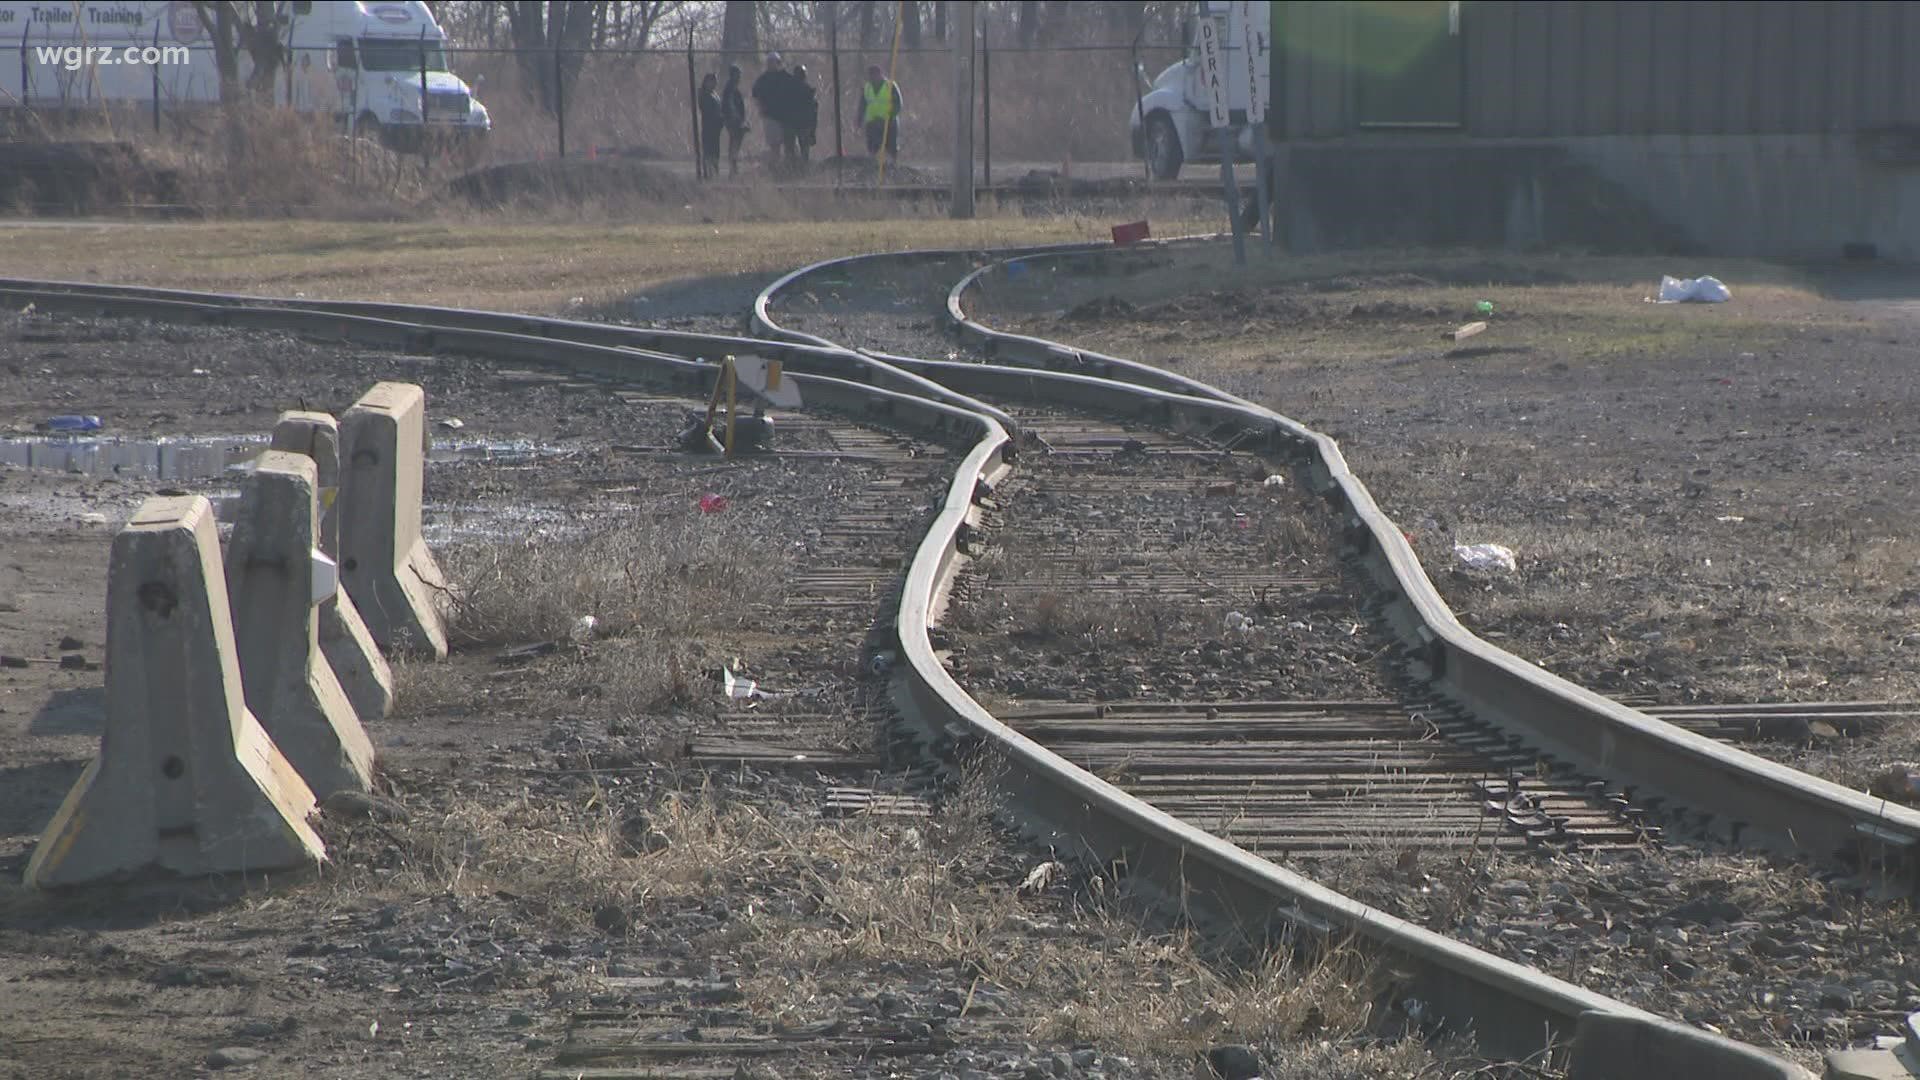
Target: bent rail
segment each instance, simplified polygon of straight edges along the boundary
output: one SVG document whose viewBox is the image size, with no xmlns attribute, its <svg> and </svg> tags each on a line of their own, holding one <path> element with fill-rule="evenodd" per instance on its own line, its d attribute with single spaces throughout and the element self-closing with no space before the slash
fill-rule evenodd
<svg viewBox="0 0 1920 1080">
<path fill-rule="evenodd" d="M 109 284 L 0 278 L 0 299 L 35 303 L 46 309 L 86 314 L 104 310 L 109 302 L 116 313 L 173 321 L 211 323 L 346 337 L 348 327 L 357 327 L 368 343 L 410 351 L 453 351 L 458 342 L 480 347 L 480 354 L 512 359 L 528 354 L 490 351 L 487 343 L 512 342 L 537 352 L 543 341 L 602 346 L 610 349 L 651 351 L 661 355 L 715 359 L 727 354 L 752 354 L 781 361 L 786 369 L 868 383 L 911 396 L 924 397 L 992 417 L 1005 428 L 1016 429 L 1014 419 L 993 406 L 966 398 L 925 378 L 830 343 L 784 344 L 756 338 L 649 329 L 608 323 L 479 310 L 379 302 L 288 299 Z M 374 326 L 387 326 L 388 333 L 372 334 Z"/>
<path fill-rule="evenodd" d="M 946 305 L 949 320 L 962 338 L 978 342 L 995 356 L 1052 370 L 1088 371 L 1139 386 L 1210 398 L 1284 432 L 1310 453 L 1309 465 L 1325 496 L 1341 506 L 1348 518 L 1348 540 L 1389 602 L 1384 613 L 1397 639 L 1422 660 L 1432 687 L 1470 709 L 1478 719 L 1524 741 L 1544 757 L 1632 790 L 1635 801 L 1689 814 L 1681 823 L 1717 840 L 1807 855 L 1829 864 L 1861 864 L 1877 858 L 1911 885 L 1920 849 L 1920 811 L 1895 805 L 1680 728 L 1576 685 L 1480 638 L 1460 623 L 1433 585 L 1403 532 L 1379 507 L 1332 438 L 1257 404 L 1151 365 L 989 328 L 965 314 L 965 297 L 1004 261 L 980 267 L 954 284 Z M 1034 257 L 1111 259 L 1118 253 L 1050 253 Z"/>
<path fill-rule="evenodd" d="M 1800 1078 L 1805 1072 L 1754 1047 L 1679 1025 L 1528 967 L 1482 952 L 1345 896 L 1181 821 L 1074 765 L 993 717 L 954 680 L 932 648 L 930 628 L 964 560 L 959 540 L 978 524 L 977 501 L 988 497 L 1008 466 L 984 446 L 963 460 L 944 506 L 919 548 L 904 586 L 898 626 L 907 673 L 895 688 L 904 715 L 929 753 L 945 758 L 965 748 L 988 748 L 1004 762 L 1006 794 L 1021 809 L 1021 827 L 1040 841 L 1107 866 L 1121 865 L 1136 888 L 1187 911 L 1199 910 L 1256 941 L 1275 936 L 1349 934 L 1370 942 L 1406 980 L 1404 987 L 1436 1015 L 1475 1032 L 1482 1046 L 1520 1055 L 1537 1052 L 1546 1033 L 1561 1035 L 1600 1023 L 1625 1025 L 1677 1061 L 1684 1059 L 1711 1076 Z M 1300 457 L 1319 455 L 1331 483 L 1350 482 L 1378 522 L 1387 522 L 1348 470 L 1334 441 L 1272 412 L 1170 373 L 1161 373 L 1167 386 L 1206 393 L 1181 393 L 1085 374 L 908 358 L 862 350 L 863 354 L 981 393 L 1115 412 L 1180 429 L 1217 430 L 1224 423 L 1260 432 L 1272 450 Z M 793 342 L 826 340 L 782 327 L 770 315 L 773 298 L 809 273 L 885 256 L 856 256 L 819 263 L 783 276 L 754 302 L 754 328 Z M 1619 1044 L 1589 1038 L 1582 1053 L 1595 1075 L 1610 1075 Z M 952 257 L 960 252 L 915 252 L 907 257 Z M 1147 367 L 1114 358 L 1111 370 Z"/>
</svg>

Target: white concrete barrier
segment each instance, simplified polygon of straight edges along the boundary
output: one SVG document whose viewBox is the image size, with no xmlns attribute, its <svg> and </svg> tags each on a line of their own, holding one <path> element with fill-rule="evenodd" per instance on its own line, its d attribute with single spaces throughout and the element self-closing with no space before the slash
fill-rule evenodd
<svg viewBox="0 0 1920 1080">
<path fill-rule="evenodd" d="M 342 418 L 342 466 L 340 500 L 340 569 L 349 593 L 374 638 L 384 650 L 414 652 L 444 659 L 447 649 L 442 610 L 448 598 L 445 581 L 420 533 L 425 464 L 425 393 L 417 385 L 383 382 L 370 389 Z"/>
<path fill-rule="evenodd" d="M 389 714 L 393 700 L 392 673 L 348 592 L 341 590 L 321 602 L 319 610 L 319 645 L 355 712 L 363 722 Z M 270 449 L 302 454 L 314 460 L 320 507 L 319 549 L 339 561 L 339 531 L 340 436 L 337 420 L 325 412 L 288 411 L 282 414 L 273 431 Z"/>
<path fill-rule="evenodd" d="M 115 539 L 110 556 L 106 658 L 106 725 L 99 753 L 59 808 L 30 859 L 25 879 L 37 888 L 78 884 L 153 867 L 189 875 L 267 870 L 323 861 L 326 848 L 307 822 L 316 797 L 245 706 L 213 509 L 204 497 L 149 498 Z"/>
<path fill-rule="evenodd" d="M 374 748 L 319 646 L 314 557 L 319 537 L 315 461 L 299 454 L 268 449 L 244 485 L 226 557 L 226 576 L 245 698 L 248 707 L 320 800 L 343 790 L 370 791 Z"/>
</svg>

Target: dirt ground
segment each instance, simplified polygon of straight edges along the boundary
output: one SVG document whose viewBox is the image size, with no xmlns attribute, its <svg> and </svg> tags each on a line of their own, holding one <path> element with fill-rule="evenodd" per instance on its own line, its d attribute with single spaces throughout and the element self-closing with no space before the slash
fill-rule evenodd
<svg viewBox="0 0 1920 1080">
<path fill-rule="evenodd" d="M 961 222 L 924 208 L 889 208 L 871 217 L 776 198 L 765 205 L 727 212 L 703 202 L 655 204 L 643 217 L 619 209 L 557 214 L 447 212 L 445 219 L 413 222 L 301 220 L 239 221 L 192 224 L 0 219 L 0 275 L 43 279 L 97 281 L 283 296 L 379 300 L 546 313 L 575 312 L 636 293 L 709 275 L 760 274 L 768 279 L 814 260 L 873 251 L 1054 243 L 1102 238 L 1113 220 L 1130 220 L 1145 211 L 1135 206 L 1113 216 L 1088 217 L 1072 211 L 1025 214 L 1010 211 Z M 1189 215 L 1157 213 L 1156 226 L 1171 234 L 1211 227 L 1191 219 Z"/>
<path fill-rule="evenodd" d="M 1268 261 L 1257 248 L 1246 271 L 1217 249 L 1127 258 L 1106 274 L 1047 271 L 989 288 L 976 313 L 997 324 L 1181 370 L 1262 402 L 1338 438 L 1357 473 L 1412 538 L 1430 575 L 1466 624 L 1525 657 L 1603 693 L 1649 695 L 1660 701 L 1920 700 L 1920 518 L 1908 489 L 1920 463 L 1920 316 L 1920 277 L 1890 269 L 1721 262 L 1697 270 L 1653 260 L 1436 254 Z M 1920 732 L 1901 727 L 1847 746 L 1824 739 L 1785 756 L 1844 782 L 1864 784 L 1883 761 L 1920 748 Z M 1714 272 L 1732 287 L 1732 301 L 1721 305 L 1649 304 L 1662 273 Z M 1466 572 L 1453 544 L 1502 543 L 1517 554 L 1517 574 Z M 1484 318 L 1486 331 L 1456 342 L 1441 335 Z"/>
<path fill-rule="evenodd" d="M 428 532 L 444 565 L 471 590 L 448 664 L 400 663 L 396 714 L 367 726 L 382 756 L 378 800 L 320 817 L 332 860 L 323 870 L 208 882 L 142 881 L 42 896 L 18 883 L 38 833 L 99 743 L 104 705 L 97 665 L 102 660 L 106 553 L 115 527 L 160 486 L 231 497 L 234 475 L 176 479 L 0 467 L 0 652 L 28 662 L 0 674 L 0 1075 L 23 1077 L 244 1074 L 318 1077 L 567 1075 L 617 1041 L 818 1035 L 821 1044 L 740 1075 L 1190 1076 L 1196 1052 L 1251 1044 L 1281 1078 L 1486 1074 L 1466 1050 L 1320 1027 L 1318 1001 L 1367 993 L 1363 972 L 1275 964 L 1250 972 L 1204 963 L 1200 944 L 1143 925 L 1064 872 L 1028 880 L 1045 859 L 993 826 L 991 790 L 975 782 L 936 794 L 931 816 L 837 818 L 822 812 L 834 783 L 905 791 L 875 758 L 874 684 L 860 661 L 873 610 L 788 603 L 837 520 L 878 510 L 895 532 L 873 536 L 873 557 L 907 551 L 943 472 L 936 453 L 895 474 L 878 464 L 801 455 L 725 465 L 658 451 L 683 419 L 683 402 L 629 398 L 484 362 L 391 355 L 260 334 L 11 313 L 0 323 L 0 438 L 26 438 L 51 414 L 100 414 L 111 437 L 258 435 L 283 407 L 341 409 L 377 378 L 421 382 L 437 449 L 428 472 Z M 854 763 L 832 772 L 703 761 L 701 738 Z M 788 698 L 731 703 L 719 691 L 723 665 Z M 827 435 L 791 424 L 781 447 L 818 451 Z M 583 610 L 601 621 L 591 642 L 559 641 Z M 724 513 L 700 513 L 704 494 L 728 498 Z"/>
</svg>

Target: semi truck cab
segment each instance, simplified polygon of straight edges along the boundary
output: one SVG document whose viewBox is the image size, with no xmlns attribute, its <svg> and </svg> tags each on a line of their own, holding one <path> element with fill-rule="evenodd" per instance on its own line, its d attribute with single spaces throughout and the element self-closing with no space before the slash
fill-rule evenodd
<svg viewBox="0 0 1920 1080">
<path fill-rule="evenodd" d="M 415 144 L 422 132 L 480 136 L 490 131 L 490 116 L 469 85 L 449 70 L 445 34 L 423 2 L 413 0 L 403 3 L 291 3 L 289 36 L 293 46 L 295 73 L 295 106 L 332 111 L 354 133 L 380 139 L 389 144 Z"/>
<path fill-rule="evenodd" d="M 1135 74 L 1146 85 L 1129 119 L 1134 156 L 1144 158 L 1154 179 L 1176 179 L 1185 162 L 1220 160 L 1225 134 L 1230 133 L 1236 160 L 1251 160 L 1254 150 L 1252 133 L 1246 122 L 1249 87 L 1245 48 L 1237 20 L 1229 18 L 1231 6 L 1228 0 L 1200 0 L 1192 5 L 1183 27 L 1187 55 L 1148 82 L 1142 70 Z M 1227 86 L 1231 127 L 1222 132 L 1211 128 L 1209 98 L 1202 81 L 1197 28 L 1199 19 L 1212 19 L 1219 35 L 1228 75 Z M 1270 4 L 1261 0 L 1252 3 L 1254 25 L 1269 26 Z"/>
</svg>

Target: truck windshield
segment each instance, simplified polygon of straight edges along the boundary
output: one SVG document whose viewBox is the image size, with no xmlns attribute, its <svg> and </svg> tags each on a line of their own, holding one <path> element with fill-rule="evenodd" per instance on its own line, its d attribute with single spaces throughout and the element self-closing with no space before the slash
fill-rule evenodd
<svg viewBox="0 0 1920 1080">
<path fill-rule="evenodd" d="M 382 38 L 362 38 L 359 42 L 361 69 L 369 71 L 420 71 L 423 43 L 417 40 Z M 426 69 L 432 71 L 448 71 L 444 49 L 441 41 L 429 40 L 424 43 Z"/>
</svg>

